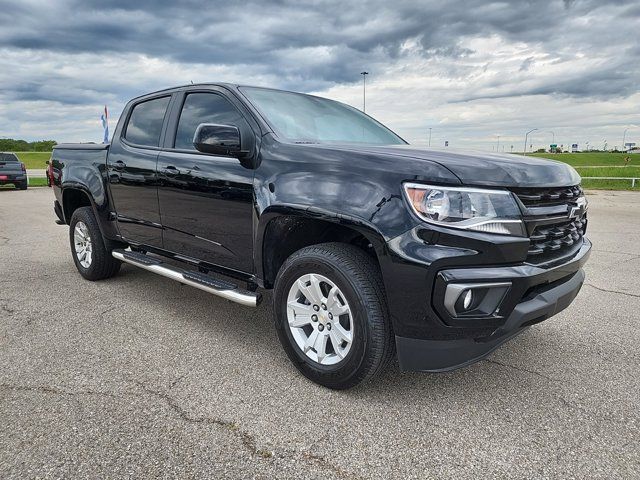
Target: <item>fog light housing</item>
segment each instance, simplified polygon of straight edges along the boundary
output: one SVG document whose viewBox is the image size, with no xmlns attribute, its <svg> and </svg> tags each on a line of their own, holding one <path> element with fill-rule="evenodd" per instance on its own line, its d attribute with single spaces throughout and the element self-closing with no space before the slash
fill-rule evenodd
<svg viewBox="0 0 640 480">
<path fill-rule="evenodd" d="M 453 317 L 489 317 L 494 315 L 500 306 L 506 294 L 511 286 L 511 282 L 498 282 L 496 283 L 452 283 L 447 285 L 444 298 L 444 305 L 449 314 Z"/>
</svg>

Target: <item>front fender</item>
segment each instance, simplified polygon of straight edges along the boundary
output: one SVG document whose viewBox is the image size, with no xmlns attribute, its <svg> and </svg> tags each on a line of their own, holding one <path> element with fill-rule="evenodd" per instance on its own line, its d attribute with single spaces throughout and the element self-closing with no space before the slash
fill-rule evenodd
<svg viewBox="0 0 640 480">
<path fill-rule="evenodd" d="M 363 219 L 316 207 L 311 207 L 294 204 L 281 204 L 268 206 L 259 217 L 255 231 L 254 247 L 255 262 L 257 277 L 262 280 L 265 278 L 265 239 L 267 235 L 267 230 L 271 222 L 284 217 L 298 219 L 306 219 L 324 222 L 327 226 L 334 225 L 343 227 L 363 236 L 372 246 L 377 256 L 383 255 L 386 243 L 384 236 L 373 224 Z"/>
</svg>

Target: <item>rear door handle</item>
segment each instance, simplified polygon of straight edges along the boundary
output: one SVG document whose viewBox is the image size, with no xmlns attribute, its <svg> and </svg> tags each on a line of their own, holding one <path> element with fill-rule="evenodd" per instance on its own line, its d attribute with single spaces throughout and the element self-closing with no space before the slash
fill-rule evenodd
<svg viewBox="0 0 640 480">
<path fill-rule="evenodd" d="M 123 161 L 119 160 L 112 164 L 113 168 L 117 170 L 122 170 L 126 168 L 126 164 Z"/>
</svg>

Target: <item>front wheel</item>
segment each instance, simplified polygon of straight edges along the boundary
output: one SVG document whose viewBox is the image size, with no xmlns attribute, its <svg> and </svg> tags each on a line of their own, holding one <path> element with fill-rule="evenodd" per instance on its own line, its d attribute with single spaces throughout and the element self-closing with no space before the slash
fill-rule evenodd
<svg viewBox="0 0 640 480">
<path fill-rule="evenodd" d="M 71 250 L 74 262 L 79 272 L 84 278 L 92 281 L 105 279 L 113 276 L 120 270 L 121 262 L 112 257 L 111 252 L 106 246 L 93 211 L 91 207 L 82 207 L 75 210 L 71 218 L 69 234 Z"/>
<path fill-rule="evenodd" d="M 387 311 L 386 300 L 379 269 L 373 260 L 362 250 L 348 244 L 328 243 L 304 248 L 290 256 L 280 270 L 275 283 L 274 306 L 278 336 L 289 358 L 304 375 L 316 383 L 335 389 L 347 389 L 373 377 L 383 369 L 393 356 L 394 348 L 392 331 Z"/>
</svg>

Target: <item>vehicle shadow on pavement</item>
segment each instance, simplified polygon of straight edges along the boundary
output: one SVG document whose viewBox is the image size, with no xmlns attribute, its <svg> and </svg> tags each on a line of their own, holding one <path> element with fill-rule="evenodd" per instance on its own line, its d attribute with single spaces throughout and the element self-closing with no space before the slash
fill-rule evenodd
<svg viewBox="0 0 640 480">
<path fill-rule="evenodd" d="M 132 299 L 146 298 L 152 308 L 158 312 L 168 311 L 175 328 L 185 324 L 197 327 L 198 332 L 206 337 L 206 342 L 229 351 L 236 349 L 242 350 L 245 358 L 260 358 L 260 366 L 272 371 L 269 376 L 280 377 L 298 376 L 303 381 L 297 387 L 305 386 L 314 390 L 322 388 L 303 378 L 289 361 L 280 344 L 273 325 L 271 291 L 263 291 L 263 303 L 256 309 L 241 307 L 231 302 L 173 282 L 125 265 L 118 276 L 106 282 L 117 284 L 122 293 L 119 301 L 126 304 L 128 296 Z M 401 372 L 396 360 L 380 376 L 353 389 L 338 394 L 372 397 L 389 396 L 398 397 L 417 390 L 427 389 L 439 392 L 439 397 L 457 394 L 460 388 L 470 391 L 495 388 L 495 379 L 517 376 L 519 388 L 538 389 L 546 374 L 527 369 L 523 370 L 518 366 L 534 364 L 540 353 L 539 346 L 547 344 L 553 333 L 537 326 L 526 331 L 494 352 L 489 357 L 463 369 L 443 373 Z M 256 368 L 255 364 L 247 363 L 246 369 Z M 235 362 L 243 363 L 243 359 L 236 358 Z M 562 354 L 561 350 L 556 352 L 559 358 Z"/>
</svg>

